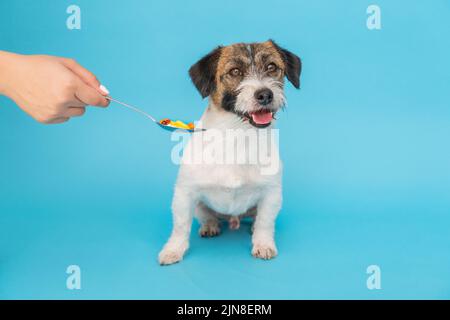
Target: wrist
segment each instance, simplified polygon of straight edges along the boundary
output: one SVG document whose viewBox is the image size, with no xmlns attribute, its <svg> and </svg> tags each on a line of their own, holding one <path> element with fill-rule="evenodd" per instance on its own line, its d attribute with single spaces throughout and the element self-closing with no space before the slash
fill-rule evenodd
<svg viewBox="0 0 450 320">
<path fill-rule="evenodd" d="M 10 93 L 10 83 L 12 79 L 12 75 L 11 70 L 14 66 L 16 59 L 20 56 L 17 54 L 11 53 L 4 51 L 0 51 L 0 95 L 7 95 L 7 97 Z"/>
</svg>

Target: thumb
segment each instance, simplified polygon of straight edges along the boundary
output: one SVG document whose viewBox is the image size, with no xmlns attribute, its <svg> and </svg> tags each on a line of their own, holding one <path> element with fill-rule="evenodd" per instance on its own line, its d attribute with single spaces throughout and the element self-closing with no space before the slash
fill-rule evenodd
<svg viewBox="0 0 450 320">
<path fill-rule="evenodd" d="M 94 89 L 100 94 L 105 96 L 109 94 L 109 91 L 102 85 L 94 74 L 79 64 L 73 59 L 65 58 L 60 58 L 60 60 L 63 64 L 65 66 L 78 76 L 82 80 L 88 85 Z"/>
<path fill-rule="evenodd" d="M 98 106 L 105 107 L 109 105 L 109 101 L 103 95 L 99 93 L 99 91 L 93 88 L 92 87 L 81 80 L 79 80 L 75 91 L 75 97 L 82 102 L 87 105 Z"/>
</svg>

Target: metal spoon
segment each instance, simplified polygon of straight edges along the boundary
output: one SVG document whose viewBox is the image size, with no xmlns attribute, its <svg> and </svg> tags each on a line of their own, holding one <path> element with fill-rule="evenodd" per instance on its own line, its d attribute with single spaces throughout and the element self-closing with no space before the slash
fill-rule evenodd
<svg viewBox="0 0 450 320">
<path fill-rule="evenodd" d="M 156 120 L 154 117 L 138 108 L 128 104 L 115 99 L 109 96 L 105 96 L 106 99 L 119 104 L 132 110 L 145 116 L 151 120 L 156 124 L 162 128 L 166 130 L 171 131 L 180 130 L 192 133 L 195 132 L 199 132 L 207 130 L 202 128 L 198 129 L 190 129 L 180 128 L 169 124 L 165 125 Z"/>
</svg>

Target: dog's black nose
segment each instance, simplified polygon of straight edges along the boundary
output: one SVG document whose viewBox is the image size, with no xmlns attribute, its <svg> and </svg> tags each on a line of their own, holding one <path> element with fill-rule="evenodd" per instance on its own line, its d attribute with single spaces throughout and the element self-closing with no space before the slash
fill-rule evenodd
<svg viewBox="0 0 450 320">
<path fill-rule="evenodd" d="M 264 89 L 257 90 L 254 95 L 257 102 L 261 105 L 267 105 L 271 103 L 273 99 L 273 93 L 270 89 L 266 88 L 262 88 Z"/>
</svg>

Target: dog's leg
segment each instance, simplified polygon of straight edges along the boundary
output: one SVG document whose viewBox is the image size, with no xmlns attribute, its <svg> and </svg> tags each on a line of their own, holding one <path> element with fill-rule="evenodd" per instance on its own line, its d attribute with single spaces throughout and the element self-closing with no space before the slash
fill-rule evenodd
<svg viewBox="0 0 450 320">
<path fill-rule="evenodd" d="M 275 220 L 281 207 L 282 196 L 280 188 L 275 188 L 274 190 L 270 190 L 262 200 L 258 203 L 252 238 L 253 247 L 252 250 L 252 255 L 258 258 L 265 259 L 269 259 L 274 258 L 277 254 L 277 250 L 274 239 L 275 225 Z"/>
<path fill-rule="evenodd" d="M 202 203 L 198 203 L 195 214 L 199 221 L 201 225 L 199 232 L 200 237 L 212 237 L 216 236 L 220 234 L 220 223 L 218 218 L 211 209 Z"/>
<path fill-rule="evenodd" d="M 251 225 L 250 232 L 252 233 L 254 232 L 254 228 L 255 220 L 257 213 L 257 207 L 252 207 L 254 208 L 250 208 L 242 217 L 243 218 L 247 218 L 248 216 L 251 220 Z"/>
<path fill-rule="evenodd" d="M 159 261 L 161 265 L 169 265 L 180 261 L 189 246 L 189 239 L 192 223 L 193 213 L 196 203 L 188 191 L 180 187 L 176 187 L 175 190 L 172 204 L 173 218 L 173 228 L 171 236 L 159 254 Z"/>
</svg>

